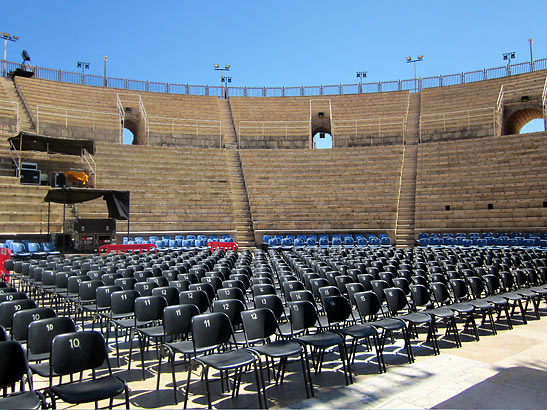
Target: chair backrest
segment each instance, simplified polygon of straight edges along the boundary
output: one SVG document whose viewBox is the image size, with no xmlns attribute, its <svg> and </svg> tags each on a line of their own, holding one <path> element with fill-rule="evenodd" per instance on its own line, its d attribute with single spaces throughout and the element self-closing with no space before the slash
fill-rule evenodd
<svg viewBox="0 0 547 410">
<path fill-rule="evenodd" d="M 377 295 L 378 298 L 382 303 L 385 299 L 385 294 L 384 290 L 390 287 L 388 283 L 389 282 L 387 282 L 383 280 L 375 280 L 371 281 L 372 291 Z"/>
<path fill-rule="evenodd" d="M 444 283 L 440 282 L 433 282 L 429 284 L 435 300 L 438 304 L 444 305 L 452 303 L 451 302 L 450 294 L 447 287 Z"/>
<path fill-rule="evenodd" d="M 402 289 L 395 287 L 391 287 L 393 288 L 388 288 L 384 289 L 384 291 L 388 308 L 391 314 L 396 315 L 399 311 L 408 307 L 408 302 L 405 294 Z"/>
<path fill-rule="evenodd" d="M 197 290 L 193 290 L 183 291 L 179 293 L 179 304 L 192 304 L 196 305 L 201 313 L 205 312 L 210 306 L 210 302 L 206 292 L 205 291 L 196 289 Z"/>
<path fill-rule="evenodd" d="M 167 307 L 167 300 L 163 296 L 159 295 L 151 295 L 149 296 L 144 296 L 138 297 L 135 301 L 135 324 L 140 325 L 145 324 L 154 321 L 158 321 L 162 320 L 165 307 Z"/>
<path fill-rule="evenodd" d="M 188 290 L 200 290 L 205 291 L 207 295 L 210 303 L 212 302 L 215 297 L 216 293 L 216 291 L 214 287 L 211 283 L 206 282 L 202 282 L 200 283 L 193 283 L 189 285 Z M 220 278 L 215 278 L 218 279 Z"/>
<path fill-rule="evenodd" d="M 230 287 L 232 288 L 221 288 L 217 290 L 217 297 L 219 300 L 232 299 L 238 299 L 242 301 L 243 302 L 245 302 L 245 296 L 243 292 L 240 288 L 234 287 Z"/>
<path fill-rule="evenodd" d="M 8 340 L 8 336 L 6 330 L 5 331 L 4 327 L 0 326 L 0 341 L 6 341 Z"/>
<path fill-rule="evenodd" d="M 287 300 L 294 301 L 298 301 L 305 300 L 309 301 L 313 304 L 315 305 L 315 300 L 311 291 L 307 290 L 294 290 L 289 293 L 289 299 Z"/>
<path fill-rule="evenodd" d="M 28 299 L 28 295 L 24 292 L 20 291 L 16 291 L 14 292 L 10 292 L 0 293 L 0 303 L 2 303 L 8 301 L 20 300 L 24 299 Z M 4 290 L 6 289 L 10 289 L 8 288 L 4 288 Z"/>
<path fill-rule="evenodd" d="M 374 318 L 381 310 L 381 304 L 376 294 L 372 291 L 367 291 L 363 292 L 355 293 L 354 295 L 358 311 L 360 316 L 363 320 L 368 321 Z"/>
<path fill-rule="evenodd" d="M 18 299 L 16 300 L 11 300 L 0 303 L 0 325 L 6 329 L 11 329 L 14 314 L 17 312 L 28 309 L 36 308 L 36 304 L 34 300 L 30 299 Z"/>
<path fill-rule="evenodd" d="M 454 297 L 457 301 L 463 301 L 468 299 L 468 291 L 466 282 L 462 279 L 451 279 L 449 282 L 451 286 L 453 291 Z"/>
<path fill-rule="evenodd" d="M 100 332 L 91 330 L 60 334 L 53 339 L 51 353 L 50 366 L 54 373 L 61 375 L 67 375 L 101 367 L 106 360 L 109 372 L 111 372 L 107 353 L 106 344 L 103 336 Z"/>
<path fill-rule="evenodd" d="M 75 323 L 70 317 L 51 317 L 34 321 L 29 324 L 28 331 L 27 347 L 30 352 L 37 355 L 50 352 L 53 339 L 59 334 L 74 332 L 76 331 Z"/>
<path fill-rule="evenodd" d="M 347 320 L 351 317 L 352 313 L 350 302 L 344 296 L 338 295 L 331 296 L 326 296 L 323 301 L 323 306 L 327 316 L 328 321 L 330 326 L 343 324 Z"/>
<path fill-rule="evenodd" d="M 290 320 L 292 325 L 292 329 L 297 332 L 303 330 L 309 329 L 317 325 L 318 329 L 321 329 L 321 326 L 317 312 L 314 306 L 311 302 L 307 301 L 298 301 L 296 302 L 289 302 L 290 316 Z"/>
<path fill-rule="evenodd" d="M 80 302 L 90 302 L 96 300 L 96 291 L 100 286 L 104 286 L 104 283 L 100 280 L 93 280 L 89 281 L 83 281 L 79 283 L 78 292 Z"/>
<path fill-rule="evenodd" d="M 123 290 L 120 286 L 116 285 L 107 285 L 103 286 L 99 286 L 96 290 L 96 300 L 97 308 L 110 308 L 111 304 L 111 297 L 112 293 Z"/>
<path fill-rule="evenodd" d="M 278 321 L 283 318 L 285 320 L 285 312 L 283 303 L 280 297 L 275 294 L 270 295 L 260 295 L 255 297 L 254 300 L 255 308 L 267 308 L 273 311 L 275 316 Z"/>
<path fill-rule="evenodd" d="M 318 291 L 322 303 L 324 302 L 324 298 L 329 296 L 340 295 L 340 292 L 336 286 L 324 286 L 318 289 Z"/>
<path fill-rule="evenodd" d="M 255 284 L 251 286 L 251 290 L 254 298 L 255 297 L 260 295 L 271 294 L 276 294 L 276 290 L 274 286 L 271 284 Z"/>
<path fill-rule="evenodd" d="M 191 322 L 192 318 L 200 313 L 196 305 L 190 304 L 168 306 L 164 309 L 163 318 L 164 336 L 175 336 L 184 338 L 191 330 Z"/>
<path fill-rule="evenodd" d="M 111 296 L 111 312 L 116 315 L 134 313 L 135 300 L 140 296 L 139 292 L 133 289 L 128 289 L 130 290 L 125 290 L 113 292 Z"/>
<path fill-rule="evenodd" d="M 352 305 L 356 305 L 355 299 L 354 295 L 359 292 L 363 292 L 366 290 L 364 286 L 360 283 L 346 283 L 345 285 L 350 302 Z"/>
<path fill-rule="evenodd" d="M 12 386 L 23 379 L 23 377 L 28 375 L 28 366 L 25 353 L 20 343 L 13 341 L 0 341 L 0 388 L 4 389 L 9 386 Z"/>
<path fill-rule="evenodd" d="M 269 308 L 259 308 L 243 311 L 241 313 L 242 322 L 247 341 L 250 343 L 267 339 L 274 334 L 278 328 L 277 320 L 274 313 Z"/>
<path fill-rule="evenodd" d="M 410 293 L 409 281 L 405 278 L 401 278 L 397 277 L 393 279 L 393 286 L 401 289 L 406 294 L 404 295 L 409 295 Z"/>
<path fill-rule="evenodd" d="M 234 340 L 232 326 L 229 318 L 224 312 L 213 312 L 197 315 L 192 317 L 192 332 L 194 349 L 196 350 L 221 345 L 228 343 L 230 339 Z"/>
<path fill-rule="evenodd" d="M 420 307 L 426 306 L 430 304 L 430 298 L 428 289 L 424 285 L 418 284 L 409 285 L 413 302 L 415 306 Z"/>
<path fill-rule="evenodd" d="M 152 290 L 152 296 L 158 295 L 163 296 L 166 300 L 168 306 L 175 305 L 179 305 L 179 291 L 177 288 L 169 286 L 163 286 L 161 287 L 157 287 Z"/>
<path fill-rule="evenodd" d="M 47 307 L 37 307 L 35 308 L 27 309 L 15 312 L 12 323 L 11 336 L 12 340 L 22 342 L 26 342 L 28 338 L 28 329 L 31 322 L 47 318 L 55 317 L 56 315 L 55 311 L 51 308 Z"/>
<path fill-rule="evenodd" d="M 213 302 L 212 307 L 212 312 L 223 312 L 227 314 L 230 319 L 233 328 L 235 328 L 242 323 L 241 314 L 245 309 L 245 306 L 241 300 L 237 299 L 228 299 L 224 300 L 217 300 Z"/>
<path fill-rule="evenodd" d="M 158 286 L 156 283 L 152 282 L 145 281 L 143 282 L 139 282 L 135 283 L 134 288 L 134 290 L 138 291 L 141 297 L 147 296 L 151 296 L 152 294 L 152 290 Z"/>
</svg>

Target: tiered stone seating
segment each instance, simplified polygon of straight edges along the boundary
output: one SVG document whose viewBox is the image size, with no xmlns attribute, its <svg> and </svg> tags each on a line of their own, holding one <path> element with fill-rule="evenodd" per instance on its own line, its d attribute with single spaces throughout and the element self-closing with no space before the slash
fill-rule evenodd
<svg viewBox="0 0 547 410">
<path fill-rule="evenodd" d="M 449 141 L 420 144 L 416 188 L 416 235 L 420 232 L 482 230 L 500 231 L 499 230 L 543 231 L 547 225 L 547 141 L 545 133 L 492 137 L 462 141 Z"/>
<path fill-rule="evenodd" d="M 425 142 L 439 140 L 482 137 L 501 134 L 501 119 L 497 112 L 497 102 L 501 86 L 532 79 L 539 79 L 545 81 L 546 70 L 512 77 L 508 77 L 445 87 L 424 89 L 421 93 L 421 108 L 420 125 L 421 141 Z"/>
<path fill-rule="evenodd" d="M 147 112 L 150 141 L 150 145 L 169 146 L 210 147 L 219 148 L 223 145 L 222 128 L 220 120 L 219 99 L 213 96 L 200 96 L 154 93 L 140 93 L 142 100 Z"/>
<path fill-rule="evenodd" d="M 329 150 L 244 150 L 240 153 L 255 231 L 296 230 L 310 231 L 349 230 L 369 231 L 373 230 L 394 231 L 403 145 Z"/>
<path fill-rule="evenodd" d="M 131 213 L 130 217 L 131 231 L 138 232 L 179 231 L 218 231 L 227 232 L 234 229 L 233 212 L 229 179 L 226 169 L 226 155 L 223 149 L 189 149 L 116 145 L 98 143 L 95 159 L 97 166 L 96 187 L 102 189 L 127 190 L 131 192 Z M 82 218 L 107 218 L 107 210 L 103 200 L 96 200 L 86 203 L 77 205 L 77 213 Z"/>
<path fill-rule="evenodd" d="M 272 98 L 250 97 L 231 97 L 230 102 L 234 123 L 241 148 L 310 148 L 310 99 L 299 97 L 284 97 Z"/>
<path fill-rule="evenodd" d="M 45 135 L 81 138 L 92 138 L 97 141 L 120 142 L 120 122 L 116 102 L 116 90 L 97 87 L 63 83 L 38 79 L 31 79 L 20 77 L 15 78 L 16 85 L 28 109 L 34 123 L 37 127 L 38 133 Z"/>
<path fill-rule="evenodd" d="M 11 100 L 4 88 L 3 82 L 8 80 L 0 77 L 0 130 L 5 131 L 15 132 L 17 127 L 17 106 L 15 102 Z"/>
<path fill-rule="evenodd" d="M 346 147 L 385 144 L 402 144 L 409 102 L 409 91 L 398 92 L 348 95 L 340 96 L 329 96 L 332 107 L 332 134 L 334 138 L 336 147 Z"/>
</svg>

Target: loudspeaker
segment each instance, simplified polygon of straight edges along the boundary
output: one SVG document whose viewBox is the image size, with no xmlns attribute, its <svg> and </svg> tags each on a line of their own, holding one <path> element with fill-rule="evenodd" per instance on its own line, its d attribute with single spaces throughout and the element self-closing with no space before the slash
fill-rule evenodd
<svg viewBox="0 0 547 410">
<path fill-rule="evenodd" d="M 22 55 L 24 61 L 30 61 L 30 56 L 27 50 L 23 50 L 21 55 Z"/>
<path fill-rule="evenodd" d="M 39 185 L 41 180 L 41 173 L 39 170 L 27 169 L 21 169 L 21 175 L 20 180 L 22 184 L 34 184 Z"/>
<path fill-rule="evenodd" d="M 114 219 L 78 219 L 74 221 L 74 231 L 76 234 L 81 233 L 89 234 L 90 233 L 115 233 L 116 229 L 116 224 Z"/>
<path fill-rule="evenodd" d="M 27 169 L 38 170 L 38 166 L 37 163 L 23 162 L 21 162 L 21 168 L 23 169 Z"/>
<path fill-rule="evenodd" d="M 52 175 L 51 186 L 54 187 L 65 187 L 66 185 L 66 179 L 65 174 L 57 172 L 53 172 Z"/>
</svg>

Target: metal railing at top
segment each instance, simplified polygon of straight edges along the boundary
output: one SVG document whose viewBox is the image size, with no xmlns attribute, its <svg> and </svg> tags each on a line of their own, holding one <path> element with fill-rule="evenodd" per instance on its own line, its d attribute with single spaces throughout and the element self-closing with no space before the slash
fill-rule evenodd
<svg viewBox="0 0 547 410">
<path fill-rule="evenodd" d="M 420 91 L 427 88 L 440 87 L 512 76 L 547 69 L 547 59 L 540 59 L 533 62 L 520 63 L 512 65 L 461 73 L 414 79 L 378 82 L 374 83 L 287 87 L 231 87 L 225 88 L 218 86 L 178 84 L 132 80 L 84 74 L 44 68 L 36 66 L 32 67 L 36 78 L 68 83 L 99 87 L 118 88 L 129 90 L 174 94 L 213 96 L 222 97 L 226 92 L 226 96 L 262 97 L 307 96 L 337 95 L 401 91 Z M 1 60 L 4 68 L 2 75 L 6 76 L 20 66 L 20 64 Z"/>
</svg>

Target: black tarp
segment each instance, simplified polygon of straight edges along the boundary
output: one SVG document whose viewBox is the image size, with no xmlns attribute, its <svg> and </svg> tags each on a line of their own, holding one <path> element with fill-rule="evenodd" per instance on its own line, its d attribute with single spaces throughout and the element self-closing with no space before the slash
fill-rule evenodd
<svg viewBox="0 0 547 410">
<path fill-rule="evenodd" d="M 95 155 L 95 142 L 91 139 L 74 139 L 44 136 L 25 132 L 20 132 L 17 136 L 8 138 L 8 141 L 12 143 L 12 149 L 27 151 L 37 151 L 51 153 L 56 153 L 70 155 L 76 155 L 80 156 L 83 148 L 90 154 Z"/>
<path fill-rule="evenodd" d="M 86 188 L 59 188 L 57 189 L 51 189 L 44 198 L 44 202 L 50 202 L 67 204 L 74 203 L 80 203 L 96 199 L 102 197 L 107 203 L 109 217 L 119 220 L 128 220 L 130 207 L 130 191 L 124 191 L 103 190 Z"/>
</svg>

